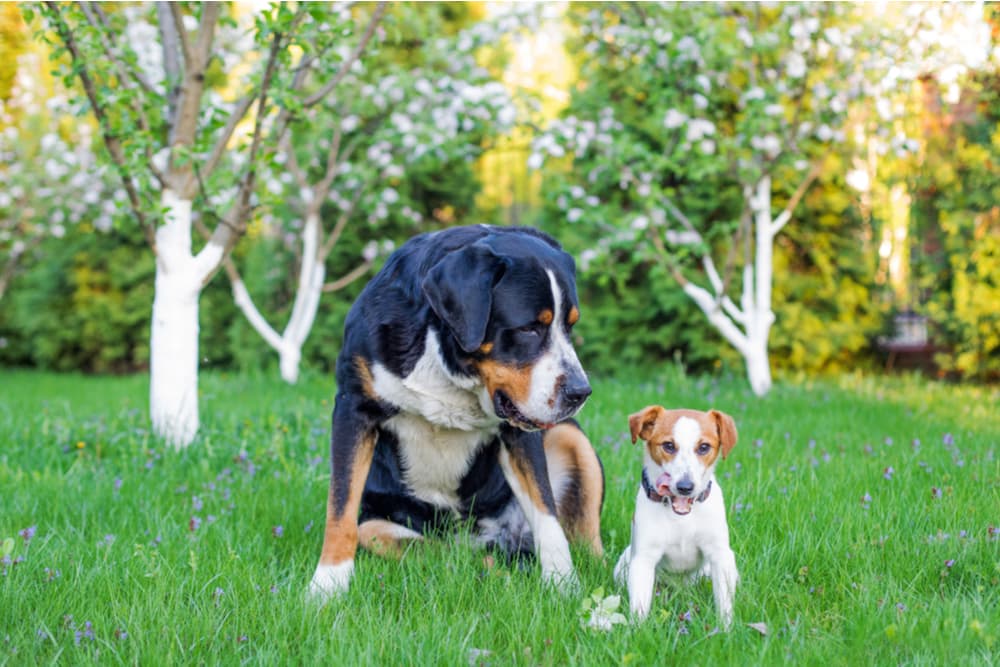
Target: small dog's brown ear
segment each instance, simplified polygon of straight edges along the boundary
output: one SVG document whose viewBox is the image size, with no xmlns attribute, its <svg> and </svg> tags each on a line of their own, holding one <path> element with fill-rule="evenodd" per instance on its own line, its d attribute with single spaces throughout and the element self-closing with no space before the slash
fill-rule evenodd
<svg viewBox="0 0 1000 667">
<path fill-rule="evenodd" d="M 652 405 L 645 408 L 629 417 L 629 424 L 631 436 L 631 440 L 633 444 L 640 438 L 646 440 L 652 433 L 653 426 L 664 410 L 661 406 Z"/>
<path fill-rule="evenodd" d="M 723 458 L 726 458 L 735 445 L 738 437 L 737 430 L 733 418 L 727 414 L 713 409 L 709 413 L 715 422 L 717 427 Z"/>
</svg>

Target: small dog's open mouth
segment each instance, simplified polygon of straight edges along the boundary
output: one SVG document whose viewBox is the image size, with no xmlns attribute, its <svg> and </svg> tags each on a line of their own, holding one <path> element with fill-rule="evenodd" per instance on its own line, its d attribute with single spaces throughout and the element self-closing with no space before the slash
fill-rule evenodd
<svg viewBox="0 0 1000 667">
<path fill-rule="evenodd" d="M 692 496 L 671 496 L 671 507 L 676 514 L 681 515 L 685 515 L 691 512 L 695 498 Z"/>
<path fill-rule="evenodd" d="M 554 427 L 553 423 L 538 422 L 531 419 L 526 416 L 520 411 L 512 400 L 501 390 L 496 390 L 493 395 L 494 410 L 497 416 L 505 420 L 512 425 L 523 430 L 544 430 Z"/>
</svg>

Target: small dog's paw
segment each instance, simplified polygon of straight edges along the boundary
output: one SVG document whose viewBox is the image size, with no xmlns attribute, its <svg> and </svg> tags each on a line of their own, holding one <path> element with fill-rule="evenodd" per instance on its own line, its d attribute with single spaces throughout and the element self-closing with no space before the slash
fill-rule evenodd
<svg viewBox="0 0 1000 667">
<path fill-rule="evenodd" d="M 319 564 L 307 589 L 306 594 L 308 598 L 317 602 L 323 603 L 334 597 L 347 593 L 354 569 L 354 561 L 350 560 L 336 565 L 329 565 Z"/>
</svg>

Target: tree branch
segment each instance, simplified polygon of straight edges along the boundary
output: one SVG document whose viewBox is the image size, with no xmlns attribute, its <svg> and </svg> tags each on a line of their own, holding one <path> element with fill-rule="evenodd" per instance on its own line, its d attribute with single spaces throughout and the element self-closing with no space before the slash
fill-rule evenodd
<svg viewBox="0 0 1000 667">
<path fill-rule="evenodd" d="M 234 205 L 216 227 L 210 239 L 196 257 L 196 265 L 204 285 L 218 268 L 219 264 L 245 230 L 247 220 L 252 209 L 251 203 L 256 177 L 255 163 L 262 139 L 262 128 L 264 121 L 268 91 L 272 83 L 279 55 L 283 47 L 284 37 L 283 33 L 275 32 L 273 38 L 259 93 L 252 141 L 248 158 L 248 169 L 239 186 Z"/>
<path fill-rule="evenodd" d="M 364 34 L 358 44 L 341 65 L 341 67 L 331 80 L 329 81 L 314 94 L 306 98 L 303 102 L 304 107 L 312 106 L 319 102 L 339 84 L 353 65 L 358 59 L 373 35 L 376 27 L 387 9 L 388 3 L 383 1 L 378 3 Z"/>
<path fill-rule="evenodd" d="M 339 239 L 350 217 L 353 213 L 364 191 L 364 187 L 358 187 L 355 191 L 354 195 L 347 208 L 341 214 L 337 221 L 333 230 L 321 248 L 319 257 L 320 261 L 324 261 L 331 251 Z"/>
<path fill-rule="evenodd" d="M 151 249 L 156 253 L 155 231 L 143 212 L 141 205 L 141 199 L 128 171 L 120 142 L 112 132 L 105 109 L 100 103 L 95 85 L 72 32 L 65 20 L 57 1 L 47 0 L 44 5 L 48 8 L 58 35 L 67 49 L 75 66 L 82 85 L 101 129 L 102 137 L 125 188 L 132 209 L 138 220 Z"/>
<path fill-rule="evenodd" d="M 136 82 L 148 95 L 155 96 L 159 95 L 149 83 L 137 72 L 118 57 L 108 36 L 113 33 L 99 7 L 90 2 L 80 2 L 80 8 L 87 21 L 99 38 L 104 54 L 112 64 L 118 76 L 120 85 L 127 90 L 132 89 L 133 85 L 130 79 Z M 129 105 L 134 113 L 141 130 L 147 135 L 151 134 L 150 124 L 141 100 L 134 96 L 128 96 Z M 155 166 L 151 144 L 147 142 L 145 149 L 147 163 L 153 175 L 162 186 L 164 182 L 163 176 Z"/>
<path fill-rule="evenodd" d="M 181 67 L 179 57 L 179 35 L 172 12 L 173 3 L 157 2 L 158 22 L 164 61 L 164 81 L 167 88 L 167 125 L 172 129 L 175 123 L 177 112 L 177 103 L 180 91 L 179 84 L 181 73 Z M 168 139 L 168 146 L 174 142 L 172 134 Z"/>
<path fill-rule="evenodd" d="M 373 264 L 373 260 L 365 260 L 364 262 L 340 278 L 325 284 L 322 289 L 324 293 L 337 291 L 343 288 L 365 275 Z"/>
<path fill-rule="evenodd" d="M 787 205 L 782 212 L 773 222 L 770 229 L 772 236 L 777 234 L 787 223 L 790 219 L 792 214 L 811 184 L 818 176 L 822 167 L 823 158 L 821 156 L 814 164 L 804 179 L 793 194 Z"/>
<path fill-rule="evenodd" d="M 109 25 L 103 12 L 98 3 L 88 2 L 81 2 L 80 7 L 89 24 L 94 28 L 98 35 L 105 53 L 111 62 L 115 64 L 123 83 L 131 79 L 148 94 L 154 95 L 158 94 L 154 87 L 143 75 L 139 70 L 131 66 L 116 54 L 111 39 L 116 33 Z"/>
<path fill-rule="evenodd" d="M 245 116 L 257 95 L 251 92 L 239 99 L 230 114 L 224 127 L 202 168 L 202 172 L 206 178 L 210 176 L 219 163 L 238 124 Z"/>
<path fill-rule="evenodd" d="M 191 47 L 189 38 L 183 22 L 183 17 L 180 3 L 170 2 L 169 7 L 172 16 L 175 29 L 180 42 L 181 51 L 186 68 L 192 68 L 195 66 L 194 59 L 194 54 Z"/>
</svg>

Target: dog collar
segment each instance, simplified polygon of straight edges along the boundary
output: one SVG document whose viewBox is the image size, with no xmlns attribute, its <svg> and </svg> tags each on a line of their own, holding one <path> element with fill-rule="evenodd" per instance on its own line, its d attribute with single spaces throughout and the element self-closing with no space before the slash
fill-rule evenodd
<svg viewBox="0 0 1000 667">
<path fill-rule="evenodd" d="M 659 504 L 670 504 L 672 496 L 666 494 L 665 496 L 658 494 L 648 479 L 645 469 L 643 469 L 641 479 L 642 487 L 648 499 Z M 704 502 L 709 496 L 713 484 L 710 480 L 704 491 L 695 498 L 695 502 Z"/>
</svg>

